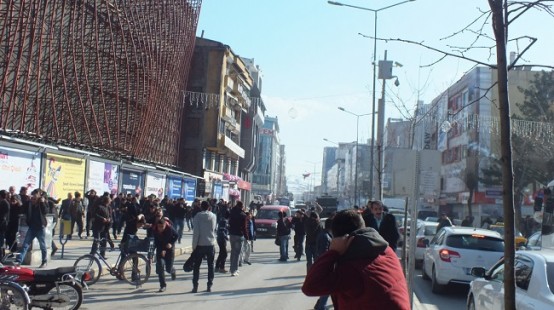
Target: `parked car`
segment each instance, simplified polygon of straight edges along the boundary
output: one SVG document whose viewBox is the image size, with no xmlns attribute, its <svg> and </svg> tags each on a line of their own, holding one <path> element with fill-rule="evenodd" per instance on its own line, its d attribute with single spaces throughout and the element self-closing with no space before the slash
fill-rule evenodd
<svg viewBox="0 0 554 310">
<path fill-rule="evenodd" d="M 287 217 L 291 218 L 291 210 L 288 206 L 274 205 L 265 205 L 267 206 L 262 206 L 256 215 L 256 235 L 261 237 L 266 236 L 272 237 L 276 236 L 277 228 L 277 220 L 279 219 L 278 212 L 285 212 Z"/>
<path fill-rule="evenodd" d="M 530 250 L 540 250 L 542 246 L 542 231 L 538 231 L 534 233 L 527 239 L 527 243 L 525 245 L 525 249 Z"/>
<path fill-rule="evenodd" d="M 423 279 L 431 279 L 431 284 L 433 293 L 443 293 L 449 284 L 454 283 L 468 284 L 475 278 L 471 273 L 471 268 L 477 266 L 488 268 L 497 262 L 504 254 L 504 241 L 499 233 L 485 229 L 468 227 L 443 227 L 433 238 L 425 249 L 423 260 L 422 275 Z"/>
<path fill-rule="evenodd" d="M 536 309 L 554 309 L 554 252 L 551 248 L 538 251 L 520 251 L 516 252 L 514 263 L 516 288 L 516 308 L 525 310 Z M 478 278 L 471 282 L 467 300 L 467 305 L 468 309 L 473 310 L 504 309 L 504 260 L 502 259 L 487 271 L 484 267 L 478 267 L 472 268 L 471 273 Z"/>
<path fill-rule="evenodd" d="M 422 222 L 417 231 L 416 238 L 415 261 L 415 267 L 418 268 L 422 267 L 424 254 L 426 248 L 437 233 L 436 228 L 437 230 L 438 222 Z"/>
<path fill-rule="evenodd" d="M 515 238 L 515 246 L 518 247 L 523 246 L 526 244 L 527 240 L 523 235 L 521 232 L 516 229 L 514 232 Z M 489 229 L 495 231 L 497 231 L 503 238 L 505 229 L 504 227 L 504 223 L 500 222 L 495 223 L 497 224 L 490 225 Z"/>
<path fill-rule="evenodd" d="M 439 218 L 435 216 L 428 216 L 430 217 L 426 217 L 425 220 L 425 221 L 430 222 L 438 222 Z"/>
</svg>

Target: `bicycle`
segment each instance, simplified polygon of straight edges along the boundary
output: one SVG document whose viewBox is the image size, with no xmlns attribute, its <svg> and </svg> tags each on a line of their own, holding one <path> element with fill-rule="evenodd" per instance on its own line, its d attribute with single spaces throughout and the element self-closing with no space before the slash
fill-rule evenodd
<svg viewBox="0 0 554 310">
<path fill-rule="evenodd" d="M 25 310 L 29 309 L 30 299 L 27 293 L 24 288 L 15 281 L 16 276 L 0 276 L 0 309 L 20 309 Z"/>
<path fill-rule="evenodd" d="M 153 261 L 155 247 L 153 238 L 149 238 L 141 239 L 136 236 L 130 236 L 126 243 L 122 245 L 120 253 L 114 265 L 110 265 L 106 258 L 101 255 L 98 250 L 93 254 L 86 254 L 78 258 L 74 264 L 76 270 L 90 273 L 90 280 L 84 282 L 89 286 L 97 282 L 102 273 L 103 264 L 106 267 L 110 274 L 121 280 L 124 280 L 138 288 L 147 281 L 151 273 L 151 265 Z M 147 252 L 147 256 L 137 252 Z"/>
</svg>

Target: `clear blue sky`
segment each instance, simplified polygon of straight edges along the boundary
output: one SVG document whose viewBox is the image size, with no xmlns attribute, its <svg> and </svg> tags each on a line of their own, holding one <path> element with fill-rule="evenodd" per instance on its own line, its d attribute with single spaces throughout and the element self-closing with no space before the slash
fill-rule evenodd
<svg viewBox="0 0 554 310">
<path fill-rule="evenodd" d="M 357 35 L 361 33 L 372 36 L 374 31 L 374 12 L 330 5 L 325 0 L 203 0 L 197 34 L 227 44 L 239 55 L 254 59 L 264 74 L 262 96 L 268 109 L 267 115 L 279 117 L 281 143 L 286 145 L 288 183 L 308 184 L 301 177 L 301 173 L 313 171 L 315 162 L 317 172 L 315 184 L 319 184 L 323 147 L 332 145 L 322 138 L 338 142 L 350 142 L 356 139 L 356 118 L 337 109 L 341 106 L 357 114 L 371 113 L 373 40 Z M 454 50 L 448 46 L 467 46 L 477 37 L 473 32 L 465 31 L 445 40 L 440 40 L 460 31 L 481 15 L 480 11 L 489 10 L 487 0 L 417 0 L 378 12 L 378 38 L 398 38 L 420 42 L 450 52 Z M 383 59 L 384 50 L 388 50 L 388 59 L 402 63 L 402 68 L 394 68 L 393 73 L 399 77 L 400 87 L 395 87 L 391 81 L 387 83 L 386 117 L 405 118 L 411 116 L 418 98 L 427 104 L 473 67 L 475 63 L 450 57 L 432 66 L 425 66 L 438 60 L 442 55 L 428 49 L 404 43 L 377 41 L 377 59 Z M 551 32 L 554 27 L 554 18 L 543 12 L 531 11 L 510 26 L 510 38 L 527 35 L 540 39 L 523 58 L 527 63 L 553 65 L 554 45 Z M 399 2 L 395 0 L 346 0 L 341 2 L 373 9 L 378 9 Z M 478 48 L 467 52 L 466 56 L 488 63 L 495 63 L 494 49 Z M 371 117 L 360 117 L 359 135 L 361 143 L 370 138 Z M 490 47 L 494 42 L 484 36 L 475 46 Z M 491 35 L 490 19 L 483 29 Z M 471 28 L 477 29 L 483 24 L 482 19 Z M 378 80 L 376 88 L 380 97 L 381 84 Z M 513 43 L 509 50 L 517 50 Z M 527 44 L 521 41 L 520 48 Z"/>
</svg>

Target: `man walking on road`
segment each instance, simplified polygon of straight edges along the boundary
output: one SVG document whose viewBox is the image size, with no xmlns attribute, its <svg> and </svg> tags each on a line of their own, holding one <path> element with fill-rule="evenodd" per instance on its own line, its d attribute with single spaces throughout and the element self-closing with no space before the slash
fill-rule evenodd
<svg viewBox="0 0 554 310">
<path fill-rule="evenodd" d="M 246 215 L 244 211 L 243 212 L 244 207 L 242 201 L 237 201 L 235 206 L 231 209 L 229 217 L 229 230 L 231 250 L 230 261 L 230 268 L 231 276 L 238 276 L 238 267 L 240 252 L 241 254 L 242 244 L 247 236 L 247 226 Z"/>
<path fill-rule="evenodd" d="M 35 189 L 31 194 L 31 200 L 26 207 L 25 211 L 28 228 L 25 238 L 20 256 L 16 261 L 18 265 L 24 260 L 31 243 L 35 237 L 37 238 L 41 250 L 42 258 L 42 262 L 39 268 L 45 267 L 47 263 L 47 250 L 45 240 L 45 229 L 47 225 L 47 221 L 45 216 L 47 212 L 47 203 L 42 191 L 39 189 Z"/>
<path fill-rule="evenodd" d="M 193 269 L 193 286 L 192 293 L 197 293 L 198 289 L 199 273 L 200 266 L 205 255 L 207 257 L 208 271 L 208 275 L 207 292 L 211 292 L 211 288 L 213 284 L 214 274 L 215 241 L 216 237 L 215 235 L 216 225 L 216 215 L 211 212 L 209 203 L 206 201 L 202 201 L 201 206 L 201 212 L 197 213 L 193 220 L 194 226 L 192 245 L 195 257 Z"/>
<path fill-rule="evenodd" d="M 366 227 L 371 227 L 378 231 L 382 237 L 386 240 L 391 248 L 396 252 L 398 241 L 400 237 L 396 224 L 396 220 L 394 215 L 384 212 L 384 207 L 381 201 L 377 200 L 375 201 L 370 201 L 368 205 L 369 209 L 364 212 L 363 217 Z"/>
</svg>

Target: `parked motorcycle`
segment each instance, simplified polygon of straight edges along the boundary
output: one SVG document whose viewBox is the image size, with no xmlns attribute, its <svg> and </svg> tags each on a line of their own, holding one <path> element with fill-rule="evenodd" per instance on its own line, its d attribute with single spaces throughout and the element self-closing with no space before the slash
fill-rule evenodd
<svg viewBox="0 0 554 310">
<path fill-rule="evenodd" d="M 77 309 L 81 306 L 83 299 L 83 292 L 81 284 L 81 277 L 85 277 L 88 275 L 77 275 L 74 267 L 60 267 L 55 269 L 45 270 L 39 269 L 35 270 L 30 268 L 14 266 L 0 266 L 0 277 L 9 276 L 18 284 L 25 289 L 30 299 L 29 310 L 33 307 L 45 309 L 69 309 L 73 310 Z"/>
</svg>

